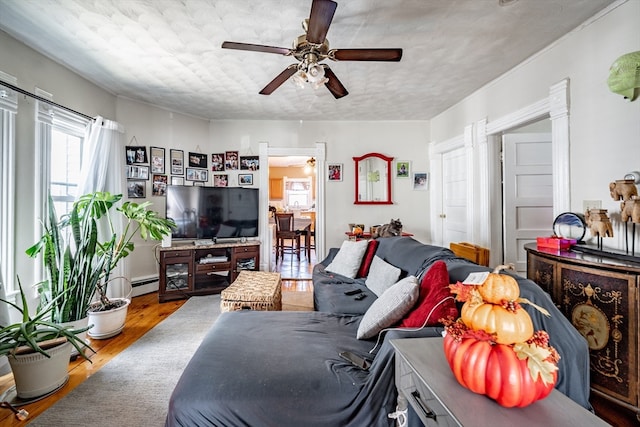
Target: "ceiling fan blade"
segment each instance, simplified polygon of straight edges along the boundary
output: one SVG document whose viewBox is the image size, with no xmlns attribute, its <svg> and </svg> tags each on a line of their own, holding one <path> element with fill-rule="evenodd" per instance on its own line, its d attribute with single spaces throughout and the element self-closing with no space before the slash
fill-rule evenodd
<svg viewBox="0 0 640 427">
<path fill-rule="evenodd" d="M 401 60 L 403 51 L 401 48 L 381 48 L 375 49 L 334 49 L 329 52 L 329 57 L 332 59 L 344 61 L 386 61 L 397 62 Z"/>
<path fill-rule="evenodd" d="M 325 75 L 329 80 L 324 84 L 337 100 L 349 94 L 348 92 L 333 72 L 329 67 L 325 65 L 324 67 Z"/>
<path fill-rule="evenodd" d="M 289 55 L 292 53 L 291 49 L 287 48 L 269 46 L 253 44 L 232 42 L 226 41 L 222 43 L 222 48 L 228 49 L 232 49 L 250 51 L 281 54 L 284 55 Z"/>
<path fill-rule="evenodd" d="M 331 0 L 313 0 L 308 26 L 306 38 L 309 43 L 316 44 L 322 44 L 325 40 L 327 33 L 337 7 L 337 3 Z"/>
<path fill-rule="evenodd" d="M 293 64 L 288 67 L 275 78 L 258 93 L 264 95 L 269 95 L 279 87 L 293 75 L 297 72 L 297 64 Z"/>
</svg>

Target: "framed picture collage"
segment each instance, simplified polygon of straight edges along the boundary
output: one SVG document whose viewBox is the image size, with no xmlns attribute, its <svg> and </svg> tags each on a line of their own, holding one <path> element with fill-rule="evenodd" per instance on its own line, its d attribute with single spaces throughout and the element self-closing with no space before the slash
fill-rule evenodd
<svg viewBox="0 0 640 427">
<path fill-rule="evenodd" d="M 259 156 L 240 156 L 238 151 L 229 151 L 211 154 L 211 178 L 209 172 L 209 155 L 198 152 L 187 152 L 185 165 L 185 151 L 177 149 L 168 149 L 168 163 L 166 159 L 166 148 L 150 146 L 148 151 L 146 146 L 136 145 L 127 145 L 125 149 L 126 160 L 127 198 L 147 198 L 147 182 L 151 179 L 151 196 L 165 196 L 167 185 L 204 185 L 209 182 L 215 187 L 226 187 L 231 185 L 246 186 L 253 186 L 253 172 L 259 170 Z M 132 142 L 137 142 L 133 136 Z"/>
</svg>

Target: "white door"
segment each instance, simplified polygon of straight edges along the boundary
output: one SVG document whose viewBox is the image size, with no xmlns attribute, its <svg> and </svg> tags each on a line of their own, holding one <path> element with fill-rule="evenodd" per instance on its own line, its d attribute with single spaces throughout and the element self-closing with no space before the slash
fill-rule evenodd
<svg viewBox="0 0 640 427">
<path fill-rule="evenodd" d="M 450 242 L 460 242 L 469 241 L 468 233 L 467 206 L 467 172 L 466 151 L 463 147 L 442 154 L 442 212 L 441 216 L 442 220 L 442 246 L 449 247 Z"/>
<path fill-rule="evenodd" d="M 523 247 L 525 243 L 534 242 L 538 236 L 548 236 L 552 233 L 553 215 L 553 195 L 552 150 L 551 135 L 547 133 L 516 133 L 503 135 L 503 203 L 504 263 L 514 263 L 519 274 L 526 276 L 526 253 Z"/>
</svg>

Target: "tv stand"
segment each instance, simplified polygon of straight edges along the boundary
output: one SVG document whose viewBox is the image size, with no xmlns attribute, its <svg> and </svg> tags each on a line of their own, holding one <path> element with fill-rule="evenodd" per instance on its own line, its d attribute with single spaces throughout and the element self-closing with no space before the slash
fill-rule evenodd
<svg viewBox="0 0 640 427">
<path fill-rule="evenodd" d="M 196 295 L 205 295 L 219 293 L 233 282 L 241 270 L 259 270 L 260 242 L 252 241 L 242 243 L 234 242 L 215 243 L 211 241 L 195 241 L 190 244 L 160 248 L 159 301 L 163 302 L 171 300 L 187 298 Z"/>
</svg>

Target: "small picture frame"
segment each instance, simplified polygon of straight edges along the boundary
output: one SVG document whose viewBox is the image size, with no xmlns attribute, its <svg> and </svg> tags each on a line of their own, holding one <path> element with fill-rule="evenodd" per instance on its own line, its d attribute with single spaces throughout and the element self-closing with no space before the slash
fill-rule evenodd
<svg viewBox="0 0 640 427">
<path fill-rule="evenodd" d="M 127 179 L 140 180 L 149 180 L 149 166 L 143 165 L 128 165 L 127 168 Z"/>
<path fill-rule="evenodd" d="M 213 177 L 213 186 L 216 187 L 227 187 L 229 182 L 228 175 L 226 174 L 215 174 Z"/>
<path fill-rule="evenodd" d="M 151 159 L 151 173 L 164 174 L 165 172 L 165 149 L 158 147 L 150 147 Z"/>
<path fill-rule="evenodd" d="M 128 198 L 146 198 L 146 182 L 137 180 L 131 180 L 127 182 L 127 194 Z"/>
<path fill-rule="evenodd" d="M 410 176 L 410 162 L 408 161 L 397 161 L 396 164 L 396 178 L 409 178 Z"/>
<path fill-rule="evenodd" d="M 413 175 L 413 190 L 420 191 L 426 191 L 428 188 L 428 182 L 429 174 L 425 172 L 415 172 Z"/>
<path fill-rule="evenodd" d="M 239 160 L 238 151 L 226 151 L 225 154 L 225 170 L 229 171 L 230 170 L 238 170 L 239 168 Z"/>
<path fill-rule="evenodd" d="M 170 184 L 178 186 L 179 185 L 184 185 L 184 177 L 180 176 L 171 176 L 171 180 Z"/>
<path fill-rule="evenodd" d="M 126 165 L 137 164 L 143 164 L 148 163 L 146 146 L 126 146 L 125 150 L 126 160 Z"/>
<path fill-rule="evenodd" d="M 184 175 L 184 154 L 183 150 L 171 149 L 170 151 L 171 173 L 173 175 Z"/>
<path fill-rule="evenodd" d="M 213 153 L 211 156 L 212 165 L 211 170 L 214 172 L 221 172 L 225 170 L 225 154 L 223 153 Z"/>
<path fill-rule="evenodd" d="M 238 177 L 238 184 L 241 186 L 252 186 L 253 184 L 253 174 L 239 174 Z"/>
<path fill-rule="evenodd" d="M 343 179 L 343 164 L 341 163 L 328 163 L 327 166 L 327 180 L 330 181 L 342 181 Z"/>
<path fill-rule="evenodd" d="M 200 153 L 190 152 L 188 154 L 189 159 L 188 164 L 189 167 L 202 168 L 207 168 L 207 156 L 208 155 Z"/>
<path fill-rule="evenodd" d="M 205 182 L 208 181 L 208 172 L 206 169 L 192 168 L 187 167 L 186 170 L 186 180 L 189 181 Z"/>
<path fill-rule="evenodd" d="M 154 174 L 152 182 L 152 196 L 166 196 L 167 179 L 168 179 L 167 175 Z"/>
<path fill-rule="evenodd" d="M 259 170 L 259 156 L 240 156 L 240 169 L 243 170 L 247 170 L 254 171 Z"/>
</svg>

